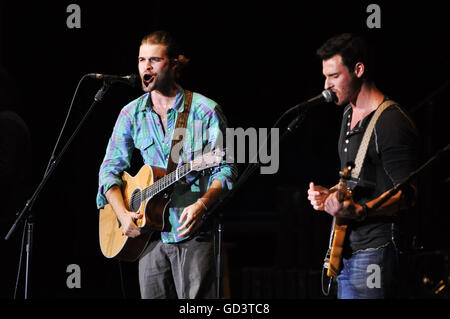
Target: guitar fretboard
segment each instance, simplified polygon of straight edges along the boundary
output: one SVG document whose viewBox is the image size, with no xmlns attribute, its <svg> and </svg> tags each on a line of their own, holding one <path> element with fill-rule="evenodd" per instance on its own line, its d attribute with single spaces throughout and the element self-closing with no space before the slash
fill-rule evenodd
<svg viewBox="0 0 450 319">
<path fill-rule="evenodd" d="M 177 168 L 177 169 L 155 182 L 151 185 L 144 189 L 142 191 L 141 201 L 144 201 L 154 196 L 176 182 L 180 179 L 188 174 L 192 171 L 192 161 Z"/>
</svg>

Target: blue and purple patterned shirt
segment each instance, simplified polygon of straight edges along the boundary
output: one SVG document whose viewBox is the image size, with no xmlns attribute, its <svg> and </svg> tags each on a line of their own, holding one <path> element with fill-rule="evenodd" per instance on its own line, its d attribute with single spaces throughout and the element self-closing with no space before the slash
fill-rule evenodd
<svg viewBox="0 0 450 319">
<path fill-rule="evenodd" d="M 117 120 L 107 147 L 105 156 L 100 168 L 99 177 L 99 187 L 97 197 L 97 207 L 101 208 L 107 204 L 105 192 L 114 185 L 122 186 L 121 174 L 129 168 L 134 147 L 140 151 L 144 164 L 166 169 L 171 148 L 171 143 L 178 114 L 184 111 L 184 90 L 179 86 L 173 107 L 167 111 L 167 124 L 165 133 L 159 117 L 152 108 L 152 104 L 147 93 L 126 105 L 121 111 Z M 194 92 L 184 138 L 184 142 L 178 166 L 202 153 L 206 149 L 224 148 L 226 121 L 219 105 L 213 100 Z M 201 183 L 202 178 L 196 179 L 188 174 L 186 178 L 187 182 L 193 181 L 188 192 L 191 197 L 188 201 L 184 198 L 173 198 L 169 210 L 170 231 L 161 233 L 162 241 L 168 243 L 181 241 L 176 230 L 180 226 L 178 220 L 185 206 L 194 201 L 210 186 L 213 180 L 220 181 L 224 190 L 230 190 L 237 175 L 236 166 L 229 164 L 225 164 L 213 169 L 206 183 Z"/>
</svg>

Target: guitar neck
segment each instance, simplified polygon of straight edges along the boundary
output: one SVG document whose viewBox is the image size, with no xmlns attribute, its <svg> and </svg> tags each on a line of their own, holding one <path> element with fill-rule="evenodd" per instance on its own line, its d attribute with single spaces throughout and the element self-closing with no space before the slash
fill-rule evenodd
<svg viewBox="0 0 450 319">
<path fill-rule="evenodd" d="M 188 174 L 193 171 L 192 166 L 192 161 L 177 168 L 173 171 L 146 188 L 142 192 L 143 196 L 142 201 L 144 201 L 154 196 L 160 192 L 164 190 Z"/>
<path fill-rule="evenodd" d="M 343 202 L 345 194 L 345 189 L 346 185 L 344 180 L 342 179 L 340 179 L 337 191 L 337 198 L 339 202 Z"/>
</svg>

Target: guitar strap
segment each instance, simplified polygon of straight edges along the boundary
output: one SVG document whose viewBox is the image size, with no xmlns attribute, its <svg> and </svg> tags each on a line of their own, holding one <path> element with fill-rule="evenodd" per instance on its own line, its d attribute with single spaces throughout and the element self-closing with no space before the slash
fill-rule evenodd
<svg viewBox="0 0 450 319">
<path fill-rule="evenodd" d="M 178 113 L 176 125 L 175 126 L 174 135 L 172 139 L 171 148 L 169 155 L 168 162 L 166 170 L 166 174 L 168 174 L 175 170 L 178 164 L 179 154 L 172 154 L 173 152 L 174 146 L 178 144 L 183 142 L 183 138 L 185 134 L 182 134 L 178 136 L 175 136 L 175 133 L 180 131 L 176 129 L 184 129 L 186 128 L 191 106 L 192 102 L 193 93 L 192 91 L 184 90 L 185 97 L 184 98 L 184 109 L 182 113 Z"/>
<path fill-rule="evenodd" d="M 356 156 L 355 163 L 355 167 L 351 171 L 351 175 L 352 179 L 358 180 L 367 151 L 370 139 L 374 129 L 377 121 L 382 112 L 389 107 L 398 103 L 392 100 L 386 100 L 378 107 L 375 113 L 371 119 L 366 129 L 364 134 Z"/>
</svg>

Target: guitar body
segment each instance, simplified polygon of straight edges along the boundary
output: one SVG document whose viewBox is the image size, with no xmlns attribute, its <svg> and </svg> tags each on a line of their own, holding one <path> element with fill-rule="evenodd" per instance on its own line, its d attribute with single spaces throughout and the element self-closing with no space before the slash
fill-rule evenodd
<svg viewBox="0 0 450 319">
<path fill-rule="evenodd" d="M 333 223 L 334 223 L 333 232 L 332 236 L 333 236 L 332 244 L 330 253 L 329 257 L 327 275 L 330 277 L 336 277 L 340 271 L 341 265 L 341 258 L 347 230 L 347 225 L 344 219 L 335 217 Z"/>
<path fill-rule="evenodd" d="M 160 168 L 144 165 L 136 175 L 132 176 L 125 172 L 122 177 L 123 185 L 122 192 L 125 202 L 126 208 L 131 211 L 141 213 L 144 217 L 135 221 L 137 226 L 141 228 L 141 235 L 135 238 L 130 238 L 123 234 L 121 225 L 111 205 L 107 204 L 103 209 L 100 209 L 99 224 L 99 237 L 101 250 L 104 256 L 108 258 L 113 258 L 125 261 L 135 261 L 143 251 L 153 231 L 163 231 L 168 225 L 166 214 L 166 209 L 170 200 L 169 192 L 162 192 L 145 201 L 140 201 L 139 191 L 145 189 L 161 178 L 165 176 L 165 170 Z"/>
<path fill-rule="evenodd" d="M 327 269 L 327 276 L 332 277 L 337 277 L 341 269 L 341 262 L 343 249 L 347 231 L 348 220 L 344 218 L 334 217 L 333 220 L 331 235 L 330 240 L 330 245 L 325 261 L 325 265 L 324 265 Z M 350 191 L 347 187 L 346 180 L 350 178 L 350 168 L 346 168 L 340 173 L 341 177 L 338 185 L 337 194 L 337 198 L 339 202 L 343 202 L 344 200 L 348 199 L 352 196 Z"/>
</svg>

